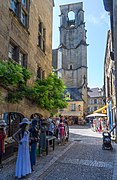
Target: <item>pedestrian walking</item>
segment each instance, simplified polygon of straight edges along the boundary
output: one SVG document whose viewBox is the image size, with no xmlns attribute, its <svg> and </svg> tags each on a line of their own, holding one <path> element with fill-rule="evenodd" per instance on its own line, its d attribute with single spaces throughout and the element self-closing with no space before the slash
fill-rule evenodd
<svg viewBox="0 0 117 180">
<path fill-rule="evenodd" d="M 30 153 L 31 167 L 32 171 L 34 171 L 33 167 L 36 163 L 36 151 L 37 143 L 39 140 L 39 131 L 37 127 L 37 119 L 34 118 L 32 121 L 31 128 L 29 129 L 30 135 L 30 144 L 31 148 Z"/>
<path fill-rule="evenodd" d="M 60 139 L 61 145 L 64 145 L 65 131 L 65 129 L 64 124 L 62 119 L 61 118 L 60 123 L 58 126 Z"/>
<path fill-rule="evenodd" d="M 54 135 L 54 127 L 55 129 L 54 124 L 51 118 L 48 119 L 49 123 L 49 135 L 52 136 Z"/>
<path fill-rule="evenodd" d="M 0 168 L 3 168 L 2 161 L 2 159 L 4 151 L 4 140 L 6 136 L 5 129 L 6 124 L 4 120 L 0 120 Z"/>
<path fill-rule="evenodd" d="M 29 174 L 31 173 L 31 165 L 30 161 L 29 146 L 29 137 L 30 133 L 27 129 L 27 127 L 30 123 L 30 122 L 27 118 L 23 118 L 22 122 L 20 123 L 18 124 L 20 124 L 20 128 L 13 136 L 13 137 L 18 144 L 19 144 L 18 147 L 18 153 L 16 165 L 16 171 L 15 176 L 18 178 L 24 177 Z M 17 139 L 17 134 L 20 137 L 18 138 Z"/>
</svg>

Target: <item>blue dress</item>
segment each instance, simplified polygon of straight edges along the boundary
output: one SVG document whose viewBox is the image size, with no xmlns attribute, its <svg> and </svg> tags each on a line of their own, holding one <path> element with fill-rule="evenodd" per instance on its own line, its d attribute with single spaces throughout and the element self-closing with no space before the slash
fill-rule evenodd
<svg viewBox="0 0 117 180">
<path fill-rule="evenodd" d="M 16 165 L 16 172 L 15 176 L 19 178 L 23 177 L 21 176 L 26 176 L 26 175 L 31 173 L 31 165 L 30 161 L 29 146 L 29 135 L 30 135 L 29 131 L 25 131 L 24 134 L 23 138 L 19 141 L 23 143 L 21 144 L 19 144 L 18 151 L 18 153 Z"/>
</svg>

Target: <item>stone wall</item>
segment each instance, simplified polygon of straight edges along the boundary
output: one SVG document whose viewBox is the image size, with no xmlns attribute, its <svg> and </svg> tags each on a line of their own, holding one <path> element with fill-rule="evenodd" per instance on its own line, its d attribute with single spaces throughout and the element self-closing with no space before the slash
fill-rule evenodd
<svg viewBox="0 0 117 180">
<path fill-rule="evenodd" d="M 84 102 L 82 101 L 70 101 L 72 102 L 68 102 L 68 104 L 67 108 L 65 108 L 63 112 L 62 111 L 61 115 L 66 116 L 75 116 L 81 118 L 83 118 L 84 112 Z M 71 105 L 73 105 L 73 103 L 76 107 L 76 110 L 75 111 L 71 111 Z"/>
<path fill-rule="evenodd" d="M 8 55 L 9 43 L 11 41 L 21 48 L 21 50 L 27 54 L 27 67 L 32 73 L 32 79 L 28 81 L 28 84 L 32 84 L 36 79 L 37 75 L 37 68 L 40 66 L 45 73 L 45 78 L 49 75 L 52 69 L 52 32 L 53 10 L 53 1 L 51 0 L 37 0 L 33 1 L 33 0 L 30 1 L 29 18 L 29 28 L 27 29 L 25 28 L 16 16 L 12 10 L 10 10 L 10 1 L 8 0 L 3 0 L 0 4 L 0 59 L 8 59 Z M 15 110 L 22 112 L 27 115 L 33 112 L 34 113 L 38 111 L 38 112 L 42 112 L 42 114 L 46 116 L 47 112 L 40 109 L 33 105 L 29 102 L 25 100 L 25 101 L 21 102 L 21 104 L 14 105 L 12 104 L 8 104 L 0 105 L 0 112 L 3 112 L 12 110 L 17 111 Z M 45 53 L 42 51 L 38 45 L 38 35 L 39 21 L 40 19 L 43 24 L 46 31 L 46 48 Z"/>
<path fill-rule="evenodd" d="M 116 115 L 117 113 L 117 1 L 115 0 L 113 0 L 113 39 L 114 53 L 115 68 L 115 89 L 116 97 L 115 95 L 116 101 L 115 99 L 116 103 Z M 116 118 L 117 120 L 117 115 Z"/>
<path fill-rule="evenodd" d="M 50 1 L 46 0 L 47 1 L 39 0 L 34 0 L 36 1 L 31 1 L 30 6 L 30 11 L 29 28 L 29 32 L 31 32 L 29 37 L 30 43 L 29 51 L 30 55 L 29 64 L 29 70 L 30 68 L 32 72 L 35 72 L 37 68 L 37 66 L 41 66 L 43 70 L 44 71 L 45 71 L 46 78 L 51 71 L 52 69 L 52 29 L 53 5 Z M 37 46 L 38 44 L 38 30 L 39 20 L 42 22 L 46 30 L 46 49 L 45 53 Z"/>
</svg>

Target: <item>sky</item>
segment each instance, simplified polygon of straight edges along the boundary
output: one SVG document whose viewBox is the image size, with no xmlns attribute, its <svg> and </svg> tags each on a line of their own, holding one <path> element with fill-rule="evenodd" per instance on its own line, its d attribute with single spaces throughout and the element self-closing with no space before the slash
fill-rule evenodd
<svg viewBox="0 0 117 180">
<path fill-rule="evenodd" d="M 59 48 L 58 47 L 60 42 L 60 36 L 59 32 L 60 20 L 59 16 L 60 14 L 60 10 L 59 6 L 65 4 L 69 4 L 74 3 L 83 2 L 84 18 L 85 23 L 86 21 L 87 39 L 87 44 L 89 44 L 89 46 L 87 48 L 87 56 L 88 76 L 88 87 L 92 88 L 97 87 L 101 88 L 103 86 L 104 82 L 104 61 L 106 45 L 107 37 L 107 33 L 110 28 L 109 17 L 108 13 L 105 11 L 103 3 L 103 0 L 54 0 L 55 5 L 53 13 L 53 49 Z"/>
</svg>

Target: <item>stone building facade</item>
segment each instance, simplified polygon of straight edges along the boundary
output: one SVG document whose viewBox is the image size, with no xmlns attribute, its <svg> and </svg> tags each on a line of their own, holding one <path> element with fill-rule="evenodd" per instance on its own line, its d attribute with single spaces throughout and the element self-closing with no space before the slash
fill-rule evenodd
<svg viewBox="0 0 117 180">
<path fill-rule="evenodd" d="M 81 94 L 77 88 L 66 88 L 65 92 L 65 96 L 67 100 L 68 104 L 68 106 L 61 111 L 60 110 L 61 115 L 68 117 L 68 121 L 71 125 L 71 123 L 82 125 L 84 124 L 83 118 L 84 116 L 84 100 L 83 102 Z"/>
<path fill-rule="evenodd" d="M 102 110 L 105 114 L 106 113 L 106 109 L 104 103 L 104 93 L 103 89 L 97 87 L 95 88 L 89 88 L 88 91 L 88 114 L 90 114 L 96 112 L 101 112 L 102 114 Z M 105 108 L 102 108 L 103 107 Z"/>
<path fill-rule="evenodd" d="M 30 85 L 38 78 L 42 79 L 48 76 L 52 69 L 52 31 L 53 11 L 53 7 L 54 3 L 53 0 L 34 0 L 36 1 L 30 0 L 3 0 L 0 4 L 0 59 L 5 60 L 12 59 L 21 65 L 27 68 L 33 75 L 32 79 L 27 83 Z M 23 113 L 23 116 L 30 117 L 32 112 L 35 113 L 40 113 L 40 111 L 43 116 L 47 116 L 48 114 L 46 111 L 42 110 L 26 101 L 20 103 L 15 105 L 3 103 L 0 107 L 0 113 L 11 112 L 16 112 Z M 4 89 L 0 88 L 2 92 L 6 92 L 7 93 Z"/>
<path fill-rule="evenodd" d="M 112 47 L 110 57 L 110 63 L 112 59 L 114 61 L 113 63 L 115 67 L 114 75 L 115 77 L 115 83 L 113 84 L 113 88 L 110 88 L 110 90 L 107 91 L 110 92 L 111 90 L 112 89 L 114 89 L 113 94 L 115 91 L 115 98 L 114 102 L 111 102 L 110 100 L 110 104 L 111 108 L 110 106 L 111 111 L 114 111 L 114 115 L 116 116 L 113 117 L 113 122 L 111 122 L 110 125 L 111 123 L 111 127 L 112 129 L 112 125 L 114 121 L 114 125 L 116 123 L 117 123 L 117 1 L 115 0 L 103 0 L 104 4 L 104 7 L 107 12 L 109 12 L 110 17 L 111 37 L 111 41 Z M 117 125 L 116 127 L 115 134 L 114 132 L 116 139 L 116 143 L 117 141 Z M 115 105 L 116 107 L 112 107 L 112 105 Z M 111 68 L 111 66 L 113 65 L 109 64 Z M 108 95 L 111 96 L 111 93 Z M 108 84 L 110 84 L 109 82 Z M 111 98 L 110 99 L 111 101 Z M 116 104 L 113 104 L 114 103 Z"/>
<path fill-rule="evenodd" d="M 108 32 L 107 39 L 105 55 L 104 68 L 104 87 L 106 100 L 106 104 L 108 104 L 107 112 L 108 116 L 108 120 L 110 125 L 110 130 L 115 124 L 116 108 L 116 100 L 115 83 L 115 64 L 114 60 L 113 60 L 111 55 L 112 51 L 112 38 L 110 30 Z"/>
<path fill-rule="evenodd" d="M 84 15 L 83 4 L 84 3 L 80 2 L 78 3 L 62 5 L 60 7 L 60 13 L 61 11 L 60 18 L 60 28 L 59 26 L 60 33 L 60 44 L 58 48 L 53 50 L 53 66 L 56 71 L 58 75 L 64 82 L 67 88 L 74 88 L 78 89 L 81 94 L 82 98 L 83 103 L 84 101 L 84 107 L 83 109 L 84 115 L 87 111 L 87 53 L 86 32 L 84 19 Z"/>
</svg>

